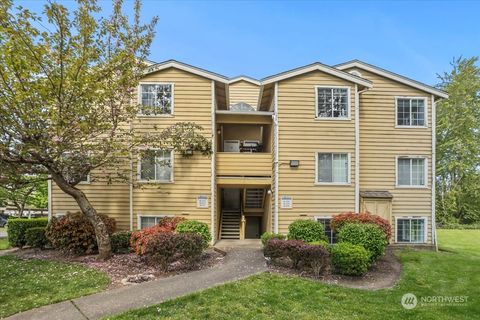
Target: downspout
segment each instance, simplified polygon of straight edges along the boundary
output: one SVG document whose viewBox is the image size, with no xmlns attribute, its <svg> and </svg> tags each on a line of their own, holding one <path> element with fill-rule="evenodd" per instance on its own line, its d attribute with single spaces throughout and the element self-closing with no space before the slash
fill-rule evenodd
<svg viewBox="0 0 480 320">
<path fill-rule="evenodd" d="M 279 232 L 278 212 L 279 196 L 278 191 L 279 193 L 279 183 L 278 179 L 279 173 L 279 139 L 278 116 L 278 82 L 276 82 L 274 89 L 274 113 L 273 117 L 274 125 L 274 144 L 275 148 L 274 155 L 274 179 L 275 183 L 274 188 L 275 195 L 274 196 L 274 234 Z"/>
<path fill-rule="evenodd" d="M 129 155 L 130 159 L 130 172 L 129 191 L 129 204 L 130 224 L 130 231 L 133 231 L 133 220 L 134 216 L 133 211 L 134 211 L 133 206 L 133 157 L 132 153 L 131 151 Z"/>
<path fill-rule="evenodd" d="M 212 238 L 211 244 L 214 245 L 216 238 L 216 221 L 215 217 L 216 203 L 216 177 L 215 164 L 216 142 L 216 134 L 215 111 L 216 107 L 215 98 L 215 82 L 213 79 L 211 82 L 211 97 L 212 101 L 211 106 L 212 135 L 212 141 L 211 170 L 211 194 L 210 198 L 211 214 L 211 240 Z"/>
<path fill-rule="evenodd" d="M 431 137 L 432 142 L 431 171 L 432 178 L 431 183 L 431 200 L 432 220 L 431 224 L 432 242 L 435 247 L 436 251 L 438 251 L 438 245 L 436 237 L 436 104 L 434 95 L 431 95 L 431 102 L 432 108 L 431 112 L 432 132 L 432 139 Z"/>
<path fill-rule="evenodd" d="M 355 121 L 354 128 L 355 134 L 355 212 L 359 214 L 360 208 L 359 210 L 360 198 L 360 127 L 359 129 L 360 123 L 360 94 L 368 90 L 368 88 L 358 91 L 358 86 L 359 85 L 355 84 Z"/>
<path fill-rule="evenodd" d="M 49 176 L 47 181 L 48 195 L 48 205 L 47 203 L 48 209 L 48 221 L 50 222 L 52 218 L 53 215 L 52 210 L 52 181 L 51 176 Z"/>
</svg>

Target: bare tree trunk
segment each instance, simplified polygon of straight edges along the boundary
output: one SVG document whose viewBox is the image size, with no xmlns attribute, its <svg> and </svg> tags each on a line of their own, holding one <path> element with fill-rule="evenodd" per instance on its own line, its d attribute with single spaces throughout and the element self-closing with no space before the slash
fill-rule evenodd
<svg viewBox="0 0 480 320">
<path fill-rule="evenodd" d="M 74 198 L 79 206 L 82 212 L 91 222 L 94 227 L 98 248 L 99 254 L 99 259 L 105 260 L 110 258 L 112 254 L 110 238 L 106 225 L 97 213 L 97 212 L 88 199 L 83 191 L 74 187 L 70 186 L 60 175 L 52 174 L 52 178 L 60 188 L 63 191 Z"/>
</svg>

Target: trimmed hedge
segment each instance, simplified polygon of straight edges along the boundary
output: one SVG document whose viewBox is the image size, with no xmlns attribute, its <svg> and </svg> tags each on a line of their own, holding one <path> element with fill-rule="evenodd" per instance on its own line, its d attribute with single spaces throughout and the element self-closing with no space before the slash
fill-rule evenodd
<svg viewBox="0 0 480 320">
<path fill-rule="evenodd" d="M 158 264 L 163 271 L 167 271 L 170 264 L 181 259 L 183 259 L 189 266 L 193 266 L 199 259 L 203 251 L 203 240 L 201 235 L 192 233 L 176 234 L 169 232 L 161 233 L 150 237 L 145 246 L 143 254 L 150 262 Z"/>
<path fill-rule="evenodd" d="M 345 275 L 360 276 L 366 273 L 370 265 L 370 254 L 363 246 L 350 243 L 346 242 L 341 242 L 343 243 L 338 243 L 332 246 L 330 252 L 331 259 L 334 269 L 337 273 Z"/>
<path fill-rule="evenodd" d="M 282 234 L 276 233 L 266 232 L 264 233 L 263 233 L 261 237 L 261 241 L 263 245 L 264 246 L 265 246 L 268 240 L 273 239 L 278 239 L 282 240 L 286 239 L 286 236 Z"/>
<path fill-rule="evenodd" d="M 115 253 L 121 253 L 119 254 L 127 253 L 131 252 L 130 241 L 131 236 L 132 232 L 130 231 L 118 231 L 120 232 L 113 233 L 111 236 L 111 243 L 112 251 Z"/>
<path fill-rule="evenodd" d="M 209 245 L 212 238 L 207 224 L 199 221 L 193 220 L 188 220 L 178 223 L 175 230 L 178 233 L 191 233 L 198 234 L 202 237 L 203 241 L 203 244 L 204 248 L 208 248 Z"/>
<path fill-rule="evenodd" d="M 311 268 L 315 276 L 319 277 L 322 271 L 328 262 L 329 253 L 327 249 L 320 245 L 310 245 L 306 244 L 299 248 L 300 254 L 300 258 L 303 263 Z"/>
<path fill-rule="evenodd" d="M 388 243 L 385 238 L 385 234 L 377 225 L 373 224 L 349 223 L 342 225 L 337 234 L 338 242 L 348 242 L 354 244 L 361 245 L 369 252 L 370 256 L 370 261 L 373 262 L 377 260 L 381 256 L 385 254 L 385 249 Z"/>
<path fill-rule="evenodd" d="M 349 212 L 338 215 L 334 215 L 331 221 L 331 227 L 333 231 L 338 232 L 344 224 L 349 223 L 361 223 L 374 224 L 378 225 L 385 235 L 387 241 L 389 241 L 392 235 L 392 229 L 389 221 L 377 215 L 366 213 L 357 213 Z"/>
<path fill-rule="evenodd" d="M 90 254 L 96 252 L 97 248 L 96 236 L 93 224 L 90 221 L 82 212 L 75 212 L 73 213 L 67 213 L 67 215 L 58 219 L 54 217 L 48 225 L 46 231 L 46 236 L 54 248 L 67 252 L 79 255 L 84 254 Z M 115 230 L 116 224 L 115 220 L 103 214 L 98 214 L 107 227 L 107 233 L 111 236 Z"/>
<path fill-rule="evenodd" d="M 326 241 L 327 239 L 324 233 L 324 228 L 322 224 L 317 222 L 313 220 L 296 220 L 290 224 L 288 228 L 288 239 L 297 240 L 301 240 L 305 242 Z"/>
<path fill-rule="evenodd" d="M 436 226 L 440 229 L 449 229 L 468 230 L 476 230 L 480 229 L 480 223 L 473 224 L 469 224 L 451 223 L 440 223 Z"/>
<path fill-rule="evenodd" d="M 37 248 L 43 249 L 48 243 L 48 241 L 45 235 L 46 227 L 34 227 L 26 230 L 25 235 L 26 245 Z"/>
<path fill-rule="evenodd" d="M 46 227 L 48 223 L 48 218 L 34 218 L 30 219 L 24 218 L 10 218 L 8 221 L 8 239 L 10 246 L 15 247 L 23 247 L 26 243 L 25 234 L 28 229 L 36 227 Z"/>
</svg>

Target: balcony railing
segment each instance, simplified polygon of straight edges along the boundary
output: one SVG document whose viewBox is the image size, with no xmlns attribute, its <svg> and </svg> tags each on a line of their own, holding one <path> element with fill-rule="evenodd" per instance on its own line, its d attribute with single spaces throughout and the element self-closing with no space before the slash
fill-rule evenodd
<svg viewBox="0 0 480 320">
<path fill-rule="evenodd" d="M 266 153 L 255 152 L 249 153 L 240 153 L 220 152 L 216 154 L 216 168 L 217 176 L 231 176 L 254 177 L 270 177 L 272 173 L 272 153 Z"/>
</svg>

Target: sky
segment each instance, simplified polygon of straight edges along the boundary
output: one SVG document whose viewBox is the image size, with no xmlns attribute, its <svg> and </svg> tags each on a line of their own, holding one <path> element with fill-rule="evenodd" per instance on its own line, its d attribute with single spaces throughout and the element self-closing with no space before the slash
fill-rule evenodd
<svg viewBox="0 0 480 320">
<path fill-rule="evenodd" d="M 150 59 L 157 62 L 174 59 L 230 77 L 244 75 L 261 78 L 318 61 L 332 66 L 355 58 L 431 85 L 439 82 L 437 75 L 450 70 L 450 64 L 454 58 L 480 56 L 480 1 L 287 1 L 165 1 L 143 0 L 142 19 L 147 22 L 156 14 L 159 18 L 155 39 L 152 45 Z M 22 1 L 14 2 L 40 14 L 44 1 Z M 111 2 L 105 0 L 99 2 L 105 12 L 106 17 L 110 11 Z M 132 1 L 125 1 L 124 13 L 132 14 Z M 67 8 L 75 8 L 75 1 L 61 0 Z"/>
</svg>

